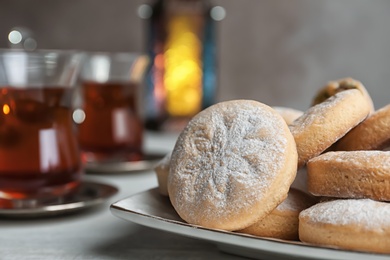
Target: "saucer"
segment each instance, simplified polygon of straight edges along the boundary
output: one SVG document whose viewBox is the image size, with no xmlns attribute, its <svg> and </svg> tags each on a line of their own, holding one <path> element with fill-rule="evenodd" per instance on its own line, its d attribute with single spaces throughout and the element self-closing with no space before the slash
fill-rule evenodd
<svg viewBox="0 0 390 260">
<path fill-rule="evenodd" d="M 72 193 L 53 199 L 25 200 L 13 200 L 5 201 L 6 206 L 0 202 L 0 217 L 17 218 L 26 218 L 48 216 L 58 215 L 67 213 L 91 207 L 102 203 L 118 192 L 117 188 L 107 184 L 99 183 L 88 181 L 82 181 L 77 189 Z"/>
<path fill-rule="evenodd" d="M 167 154 L 156 154 L 149 153 L 144 155 L 144 159 L 137 161 L 113 162 L 106 162 L 102 163 L 94 162 L 89 162 L 84 166 L 84 170 L 86 173 L 101 174 L 107 174 L 128 173 L 140 171 L 150 170 L 154 168 L 154 166 Z"/>
</svg>

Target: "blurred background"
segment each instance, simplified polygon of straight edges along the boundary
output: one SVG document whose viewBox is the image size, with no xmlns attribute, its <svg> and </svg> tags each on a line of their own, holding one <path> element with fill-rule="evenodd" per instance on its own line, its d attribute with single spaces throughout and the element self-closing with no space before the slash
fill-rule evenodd
<svg viewBox="0 0 390 260">
<path fill-rule="evenodd" d="M 276 0 L 272 1 L 260 0 L 214 0 L 211 4 L 222 6 L 226 11 L 226 17 L 216 24 L 218 94 L 217 101 L 243 98 L 254 99 L 270 105 L 284 106 L 305 110 L 309 105 L 313 96 L 327 81 L 347 77 L 352 77 L 363 82 L 371 95 L 377 109 L 388 104 L 390 99 L 390 25 L 390 1 L 384 0 L 367 1 L 363 0 L 334 0 L 322 1 L 300 0 Z M 154 1 L 136 0 L 36 0 L 32 1 L 18 0 L 0 0 L 0 48 L 8 48 L 8 35 L 13 27 L 18 26 L 31 30 L 39 48 L 56 49 L 75 49 L 97 51 L 146 51 L 145 41 L 148 29 L 145 20 L 140 18 L 138 11 L 139 6 Z"/>
</svg>

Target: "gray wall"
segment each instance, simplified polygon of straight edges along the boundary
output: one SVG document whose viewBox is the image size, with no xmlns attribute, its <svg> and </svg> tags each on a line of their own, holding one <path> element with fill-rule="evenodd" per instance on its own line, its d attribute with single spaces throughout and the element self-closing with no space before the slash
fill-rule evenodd
<svg viewBox="0 0 390 260">
<path fill-rule="evenodd" d="M 218 35 L 219 57 L 219 100 L 242 98 L 256 99 L 270 105 L 282 105 L 304 110 L 308 107 L 314 93 L 329 80 L 350 76 L 363 81 L 378 108 L 390 103 L 390 15 L 390 1 L 382 0 L 365 1 L 361 0 L 329 0 L 325 1 L 303 0 L 276 0 L 272 1 L 258 0 L 217 0 L 212 2 L 224 6 L 227 11 L 227 16 L 219 25 Z M 147 1 L 121 0 L 0 0 L 0 47 L 7 47 L 7 34 L 13 26 L 26 26 L 35 32 L 40 48 L 97 50 L 112 51 L 143 51 L 144 23 L 136 14 L 137 7 Z"/>
</svg>

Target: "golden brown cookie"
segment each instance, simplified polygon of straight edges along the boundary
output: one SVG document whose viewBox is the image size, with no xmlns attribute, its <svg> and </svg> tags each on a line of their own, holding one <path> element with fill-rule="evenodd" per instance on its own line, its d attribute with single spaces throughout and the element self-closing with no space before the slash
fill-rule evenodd
<svg viewBox="0 0 390 260">
<path fill-rule="evenodd" d="M 349 132 L 342 138 L 331 148 L 334 150 L 346 151 L 361 150 L 381 150 L 390 146 L 390 104 L 373 113 L 366 119 L 361 123 L 354 128 Z"/>
<path fill-rule="evenodd" d="M 286 199 L 275 209 L 268 215 L 266 217 L 252 225 L 238 232 L 259 236 L 276 238 L 290 240 L 298 240 L 298 217 L 300 212 L 305 209 L 315 204 L 316 200 L 311 196 L 297 189 L 291 188 Z"/>
<path fill-rule="evenodd" d="M 161 195 L 168 196 L 168 188 L 167 186 L 170 163 L 171 153 L 168 153 L 163 159 L 158 162 L 154 169 L 155 171 L 158 183 L 158 190 Z"/>
<path fill-rule="evenodd" d="M 296 119 L 302 115 L 303 115 L 303 111 L 297 110 L 292 108 L 276 106 L 271 107 L 274 109 L 281 115 L 288 125 L 289 125 Z"/>
<path fill-rule="evenodd" d="M 340 151 L 336 152 L 328 152 L 310 160 L 307 165 L 308 175 L 308 191 L 315 196 L 321 196 L 341 198 L 370 198 L 375 200 L 390 201 L 390 152 L 380 151 Z"/>
<path fill-rule="evenodd" d="M 370 107 L 366 99 L 358 89 L 351 89 L 337 93 L 324 101 L 308 109 L 302 116 L 297 119 L 289 126 L 296 142 L 298 153 L 298 166 L 301 167 L 310 159 L 322 153 L 350 130 L 366 118 L 370 110 Z"/>
<path fill-rule="evenodd" d="M 320 89 L 314 98 L 312 102 L 312 106 L 321 103 L 330 97 L 336 94 L 336 93 L 350 89 L 356 89 L 360 91 L 366 99 L 368 103 L 370 106 L 370 111 L 373 112 L 375 111 L 374 105 L 372 100 L 369 94 L 364 86 L 361 82 L 356 80 L 352 78 L 344 78 L 339 80 L 333 81 L 329 81 L 327 85 Z"/>
<path fill-rule="evenodd" d="M 335 247 L 343 249 L 372 252 L 377 253 L 390 253 L 390 203 L 379 202 L 367 199 L 351 199 L 349 200 L 335 200 L 317 204 L 301 212 L 299 216 L 299 237 L 301 241 L 308 243 L 319 245 Z"/>
<path fill-rule="evenodd" d="M 176 211 L 182 219 L 189 223 L 217 229 L 232 230 L 239 230 L 251 225 L 271 212 L 286 198 L 289 188 L 295 177 L 297 164 L 297 153 L 294 140 L 284 120 L 274 109 L 259 102 L 247 100 L 235 100 L 216 104 L 202 111 L 192 119 L 180 135 L 176 143 L 172 154 L 168 182 L 168 191 L 171 202 Z"/>
</svg>

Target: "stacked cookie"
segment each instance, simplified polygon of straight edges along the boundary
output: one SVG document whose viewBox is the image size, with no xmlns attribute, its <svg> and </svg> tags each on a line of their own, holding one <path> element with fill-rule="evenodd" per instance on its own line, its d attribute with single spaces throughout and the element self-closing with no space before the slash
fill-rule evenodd
<svg viewBox="0 0 390 260">
<path fill-rule="evenodd" d="M 390 145 L 390 105 L 374 112 L 372 101 L 363 85 L 358 81 L 351 79 L 343 79 L 338 81 L 332 82 L 323 88 L 313 102 L 314 106 L 305 113 L 306 117 L 314 107 L 318 107 L 332 99 L 335 99 L 342 94 L 358 90 L 361 94 L 360 105 L 355 104 L 354 110 L 339 110 L 340 114 L 334 115 L 335 120 L 349 123 L 350 129 L 338 132 L 340 123 L 334 122 L 336 126 L 332 130 L 326 132 L 327 138 L 337 140 L 327 144 L 325 149 L 321 149 L 319 153 L 303 146 L 301 153 L 301 166 L 306 164 L 307 172 L 307 190 L 315 196 L 326 197 L 325 202 L 318 204 L 301 212 L 299 218 L 299 237 L 301 241 L 321 245 L 333 246 L 347 249 L 383 253 L 390 253 L 390 204 L 386 202 L 390 201 L 390 153 L 382 150 Z M 301 124 L 308 123 L 302 117 L 295 121 L 290 128 L 293 134 L 298 132 L 302 137 Z M 307 139 L 321 140 L 313 133 L 309 133 Z M 354 117 L 359 112 L 361 117 Z M 326 95 L 325 101 L 320 99 Z M 327 110 L 322 112 L 326 114 Z M 299 143 L 303 143 L 295 139 Z"/>
<path fill-rule="evenodd" d="M 390 200 L 390 152 L 378 151 L 390 144 L 390 107 L 374 111 L 371 99 L 363 84 L 350 78 L 332 82 L 325 86 L 314 99 L 312 107 L 303 113 L 279 107 L 270 107 L 257 101 L 241 100 L 222 102 L 208 108 L 194 117 L 180 135 L 172 152 L 156 168 L 161 194 L 169 196 L 172 204 L 179 216 L 188 223 L 206 227 L 276 238 L 296 240 L 314 244 L 336 246 L 348 249 L 390 253 L 390 205 L 385 202 Z M 303 190 L 308 190 L 311 195 L 290 187 L 301 177 L 307 186 Z M 319 197 L 332 197 L 338 199 L 316 204 L 317 200 L 312 195 Z M 367 224 L 370 218 L 382 220 L 372 225 Z M 307 170 L 307 180 L 301 176 Z"/>
</svg>

